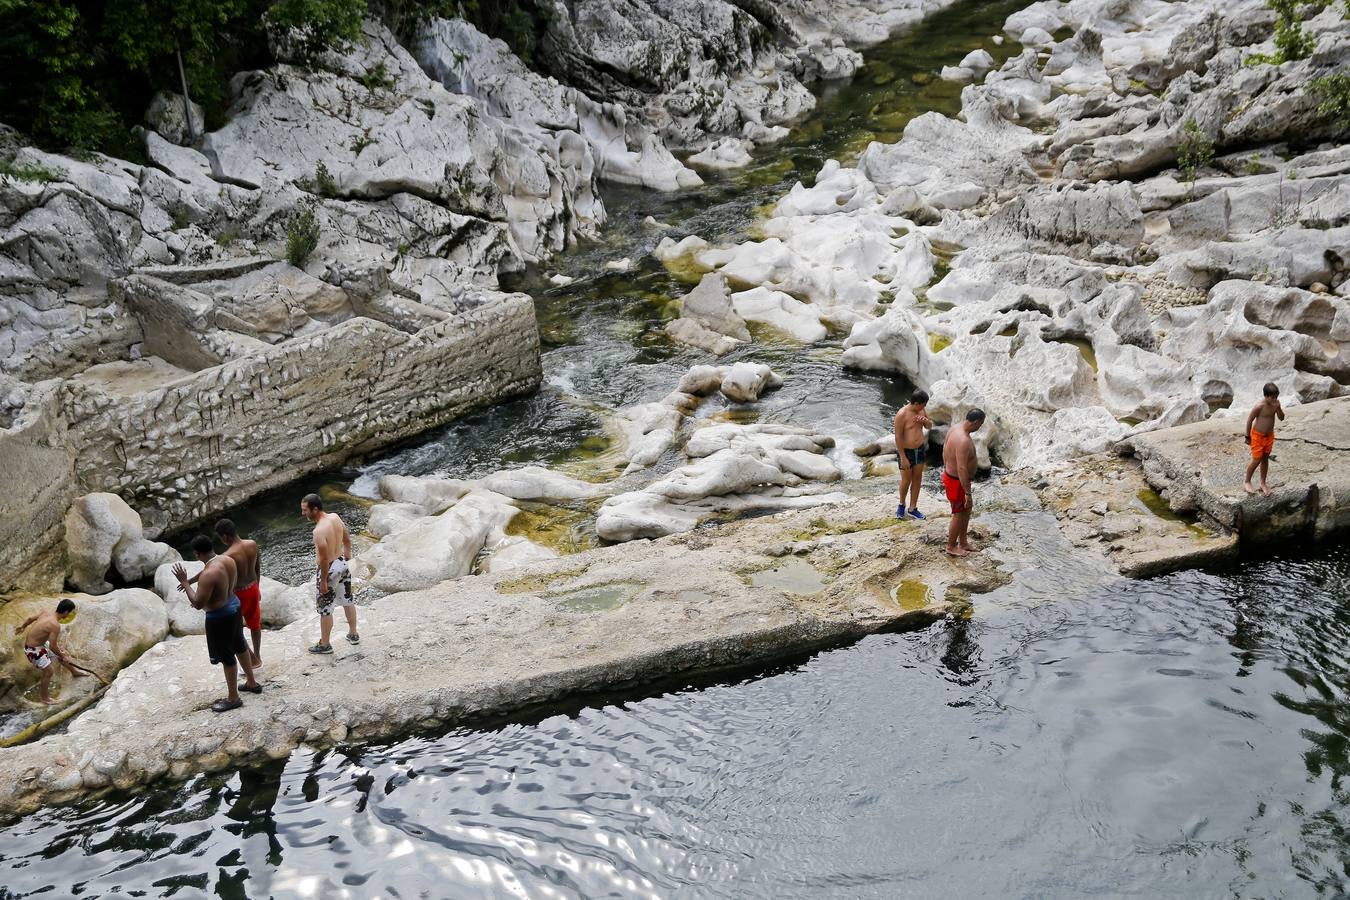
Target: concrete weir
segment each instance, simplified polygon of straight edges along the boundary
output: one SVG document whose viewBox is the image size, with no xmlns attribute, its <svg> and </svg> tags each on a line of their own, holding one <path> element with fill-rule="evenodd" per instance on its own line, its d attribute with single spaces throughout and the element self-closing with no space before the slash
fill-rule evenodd
<svg viewBox="0 0 1350 900">
<path fill-rule="evenodd" d="M 1271 496 L 1247 495 L 1241 485 L 1250 454 L 1241 434 L 1243 419 L 1216 419 L 1147 433 L 1131 438 L 1125 447 L 1142 461 L 1144 474 L 1152 486 L 1165 495 L 1172 510 L 1182 514 L 1199 513 L 1238 533 L 1243 541 L 1262 542 L 1300 538 L 1319 540 L 1350 528 L 1350 396 L 1290 407 L 1286 421 L 1276 423 L 1276 442 L 1270 468 Z"/>
</svg>

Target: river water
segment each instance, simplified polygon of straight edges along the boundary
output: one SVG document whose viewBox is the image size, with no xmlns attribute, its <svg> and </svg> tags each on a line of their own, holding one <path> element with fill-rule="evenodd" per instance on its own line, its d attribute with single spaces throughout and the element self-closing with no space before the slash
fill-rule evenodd
<svg viewBox="0 0 1350 900">
<path fill-rule="evenodd" d="M 1147 581 L 1107 579 L 1066 552 L 1035 545 L 1049 529 L 1033 514 L 1020 526 L 1031 547 L 1055 564 L 977 600 L 972 615 L 916 633 L 880 635 L 742 679 L 671 687 L 636 698 L 599 698 L 531 720 L 325 752 L 299 752 L 272 767 L 224 772 L 138 795 L 36 814 L 0 831 L 0 896 L 109 896 L 324 897 L 788 897 L 999 896 L 1283 897 L 1344 896 L 1350 888 L 1345 776 L 1350 772 L 1349 554 L 1341 548 L 1311 558 L 1260 558 L 1222 572 L 1186 572 Z"/>
<path fill-rule="evenodd" d="M 995 524 L 1034 569 L 974 603 L 970 615 L 913 634 L 881 635 L 759 672 L 652 688 L 637 696 L 585 698 L 530 718 L 323 752 L 300 751 L 269 767 L 231 770 L 136 794 L 42 812 L 0 827 L 0 896 L 299 897 L 786 897 L 997 896 L 1296 897 L 1350 893 L 1345 784 L 1350 733 L 1350 551 L 1251 559 L 1232 568 L 1127 582 L 1061 544 L 1043 513 L 1007 513 Z M 848 157 L 874 135 L 889 141 L 912 113 L 956 108 L 956 88 L 918 80 L 985 42 L 1017 3 L 956 8 L 872 51 L 856 82 L 827 92 L 814 116 L 747 170 L 678 196 L 614 192 L 605 242 L 587 246 L 516 283 L 536 296 L 545 344 L 546 386 L 539 394 L 466 419 L 385 455 L 229 512 L 267 548 L 267 573 L 294 582 L 307 566 L 308 533 L 295 518 L 295 497 L 323 483 L 337 508 L 359 525 L 365 509 L 343 492 L 364 492 L 383 471 L 475 476 L 507 465 L 538 461 L 593 475 L 606 464 L 603 410 L 662 397 L 694 358 L 653 335 L 684 287 L 646 256 L 662 234 L 641 223 L 647 214 L 714 241 L 748 234 L 757 211 L 832 156 Z M 788 374 L 788 384 L 756 407 L 761 420 L 807 423 L 847 439 L 883 432 L 904 384 L 839 371 L 837 338 L 803 352 L 765 339 L 745 353 Z M 626 255 L 639 262 L 633 273 L 600 275 L 602 262 Z M 542 280 L 558 270 L 579 280 L 563 289 Z"/>
</svg>

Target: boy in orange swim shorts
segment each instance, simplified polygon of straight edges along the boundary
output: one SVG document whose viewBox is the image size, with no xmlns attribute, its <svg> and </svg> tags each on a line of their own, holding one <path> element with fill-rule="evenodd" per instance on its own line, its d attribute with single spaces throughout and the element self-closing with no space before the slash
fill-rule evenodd
<svg viewBox="0 0 1350 900">
<path fill-rule="evenodd" d="M 1250 479 L 1259 466 L 1260 472 L 1260 491 L 1264 496 L 1271 493 L 1267 484 L 1269 462 L 1275 438 L 1274 429 L 1276 418 L 1284 420 L 1285 416 L 1278 398 L 1280 390 L 1274 383 L 1266 383 L 1263 388 L 1263 399 L 1254 406 L 1249 415 L 1244 428 L 1245 438 L 1251 449 L 1251 460 L 1246 470 L 1243 487 L 1248 494 L 1256 493 Z"/>
</svg>

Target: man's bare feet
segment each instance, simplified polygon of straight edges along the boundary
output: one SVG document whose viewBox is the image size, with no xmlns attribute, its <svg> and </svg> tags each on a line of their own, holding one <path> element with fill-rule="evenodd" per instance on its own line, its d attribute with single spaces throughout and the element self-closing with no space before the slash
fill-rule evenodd
<svg viewBox="0 0 1350 900">
<path fill-rule="evenodd" d="M 1260 491 L 1262 495 L 1266 496 L 1270 496 L 1271 492 L 1268 486 L 1264 483 L 1260 485 Z"/>
<path fill-rule="evenodd" d="M 1250 495 L 1255 493 L 1255 489 L 1249 481 L 1243 481 L 1243 488 L 1246 493 Z"/>
<path fill-rule="evenodd" d="M 966 545 L 961 545 L 961 549 L 965 550 L 967 554 L 973 554 L 981 552 L 982 548 L 978 548 L 968 544 L 964 544 Z"/>
<path fill-rule="evenodd" d="M 56 701 L 50 698 L 39 698 L 39 703 L 49 706 L 54 705 Z"/>
<path fill-rule="evenodd" d="M 257 670 L 263 666 L 263 662 L 261 658 L 258 654 L 254 653 L 250 655 L 252 655 L 252 667 Z"/>
<path fill-rule="evenodd" d="M 945 549 L 945 553 L 950 556 L 957 557 L 964 557 L 968 555 L 970 551 L 960 547 L 949 547 Z"/>
</svg>

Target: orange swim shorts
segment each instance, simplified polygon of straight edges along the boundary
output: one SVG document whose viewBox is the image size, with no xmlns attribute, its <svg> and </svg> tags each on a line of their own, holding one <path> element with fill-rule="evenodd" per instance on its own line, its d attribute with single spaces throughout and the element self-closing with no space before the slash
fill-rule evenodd
<svg viewBox="0 0 1350 900">
<path fill-rule="evenodd" d="M 1273 433 L 1265 434 L 1258 431 L 1253 428 L 1250 434 L 1251 455 L 1253 459 L 1260 459 L 1271 454 L 1275 438 Z"/>
</svg>

